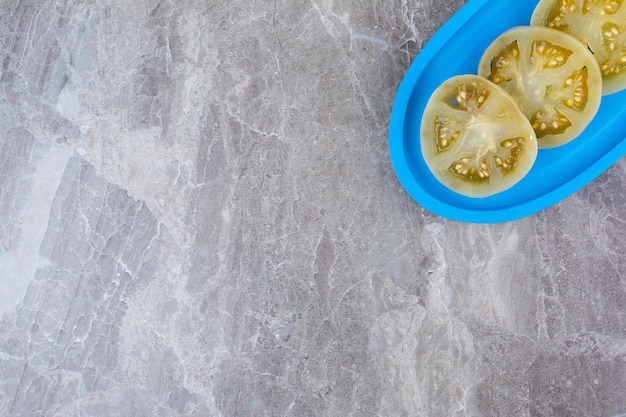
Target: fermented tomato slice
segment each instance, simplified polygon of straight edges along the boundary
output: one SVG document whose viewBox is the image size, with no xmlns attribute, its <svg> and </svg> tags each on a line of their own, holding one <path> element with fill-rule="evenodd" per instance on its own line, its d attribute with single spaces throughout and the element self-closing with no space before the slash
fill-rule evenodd
<svg viewBox="0 0 626 417">
<path fill-rule="evenodd" d="M 531 123 L 537 136 L 539 148 L 550 148 L 562 145 L 576 138 L 587 126 L 598 111 L 602 95 L 602 79 L 599 67 L 592 54 L 581 42 L 569 35 L 554 29 L 526 26 L 514 28 L 503 33 L 487 48 L 480 60 L 478 73 L 504 88 L 518 103 L 522 111 Z"/>
<path fill-rule="evenodd" d="M 421 148 L 424 159 L 431 172 L 442 184 L 456 192 L 469 197 L 486 197 L 503 191 L 511 187 L 524 177 L 532 167 L 537 155 L 537 143 L 534 131 L 514 100 L 500 87 L 486 79 L 477 75 L 460 75 L 448 79 L 435 90 L 428 101 L 422 118 L 420 134 Z"/>
</svg>

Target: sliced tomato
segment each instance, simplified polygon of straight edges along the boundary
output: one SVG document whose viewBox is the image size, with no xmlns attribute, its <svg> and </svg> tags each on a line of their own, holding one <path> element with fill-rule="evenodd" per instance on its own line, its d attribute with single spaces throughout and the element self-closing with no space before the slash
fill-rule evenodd
<svg viewBox="0 0 626 417">
<path fill-rule="evenodd" d="M 603 79 L 603 95 L 611 94 L 626 89 L 626 7 L 623 0 L 541 0 L 536 7 L 531 18 L 531 25 L 542 26 L 556 29 L 567 33 L 581 40 L 593 53 L 600 67 Z"/>
<path fill-rule="evenodd" d="M 562 145 L 576 138 L 586 127 L 597 113 L 602 95 L 602 80 L 599 67 L 590 51 L 579 41 L 566 33 L 543 27 L 531 27 L 527 26 L 514 28 L 503 33 L 487 48 L 480 60 L 478 73 L 501 86 L 517 101 L 523 113 L 530 121 L 537 136 L 539 148 L 550 148 Z"/>
<path fill-rule="evenodd" d="M 486 197 L 503 191 L 511 187 L 524 177 L 532 167 L 536 158 L 538 149 L 535 134 L 528 120 L 524 117 L 515 101 L 500 87 L 484 78 L 476 75 L 461 75 L 450 78 L 436 89 L 427 103 L 421 122 L 421 148 L 424 159 L 431 172 L 442 184 L 456 192 L 471 197 Z"/>
</svg>

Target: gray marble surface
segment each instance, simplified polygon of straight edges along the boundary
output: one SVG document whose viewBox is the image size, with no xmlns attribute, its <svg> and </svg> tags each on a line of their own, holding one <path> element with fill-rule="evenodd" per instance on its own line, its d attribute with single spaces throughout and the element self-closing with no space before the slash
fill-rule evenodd
<svg viewBox="0 0 626 417">
<path fill-rule="evenodd" d="M 0 416 L 615 416 L 626 413 L 626 161 L 621 160 L 591 184 L 555 206 L 519 221 L 496 225 L 459 224 L 428 213 L 406 195 L 392 170 L 387 143 L 388 120 L 397 85 L 424 43 L 463 4 L 463 0 L 365 1 L 0 0 Z"/>
</svg>

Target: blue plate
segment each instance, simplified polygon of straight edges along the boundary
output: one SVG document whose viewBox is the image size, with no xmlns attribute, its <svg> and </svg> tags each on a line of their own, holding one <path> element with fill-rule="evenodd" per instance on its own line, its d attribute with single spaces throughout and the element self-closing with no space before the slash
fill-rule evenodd
<svg viewBox="0 0 626 417">
<path fill-rule="evenodd" d="M 470 0 L 440 29 L 424 47 L 408 70 L 398 90 L 392 109 L 389 132 L 390 155 L 396 173 L 401 183 L 410 196 L 426 209 L 440 216 L 459 221 L 478 223 L 496 223 L 514 220 L 533 214 L 562 200 L 587 184 L 626 154 L 626 91 L 603 97 L 598 114 L 583 133 L 570 143 L 557 148 L 540 150 L 535 164 L 528 175 L 509 190 L 487 198 L 465 197 L 448 189 L 436 180 L 427 167 L 421 154 L 419 133 L 422 114 L 432 92 L 445 80 L 452 76 L 462 74 L 476 74 L 479 59 L 486 48 L 500 34 L 513 26 L 528 25 L 537 1 L 483 0 Z"/>
</svg>

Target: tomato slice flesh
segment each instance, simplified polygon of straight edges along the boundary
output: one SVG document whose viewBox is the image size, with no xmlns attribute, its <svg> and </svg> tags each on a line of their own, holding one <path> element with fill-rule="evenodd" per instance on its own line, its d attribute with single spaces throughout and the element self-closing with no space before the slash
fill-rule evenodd
<svg viewBox="0 0 626 417">
<path fill-rule="evenodd" d="M 576 138 L 594 117 L 599 107 L 602 91 L 602 80 L 598 65 L 593 56 L 579 41 L 561 32 L 551 29 L 539 27 L 518 27 L 501 34 L 486 50 L 480 60 L 479 73 L 502 87 L 516 99 L 523 113 L 529 120 L 539 140 L 539 148 L 548 148 L 562 145 Z"/>
<path fill-rule="evenodd" d="M 433 174 L 442 184 L 461 194 L 472 197 L 485 197 L 508 189 L 521 179 L 531 169 L 537 154 L 537 141 L 532 128 L 513 99 L 502 89 L 490 81 L 476 75 L 461 75 L 447 80 L 434 92 L 426 106 L 421 125 L 421 147 L 425 162 Z"/>
</svg>

